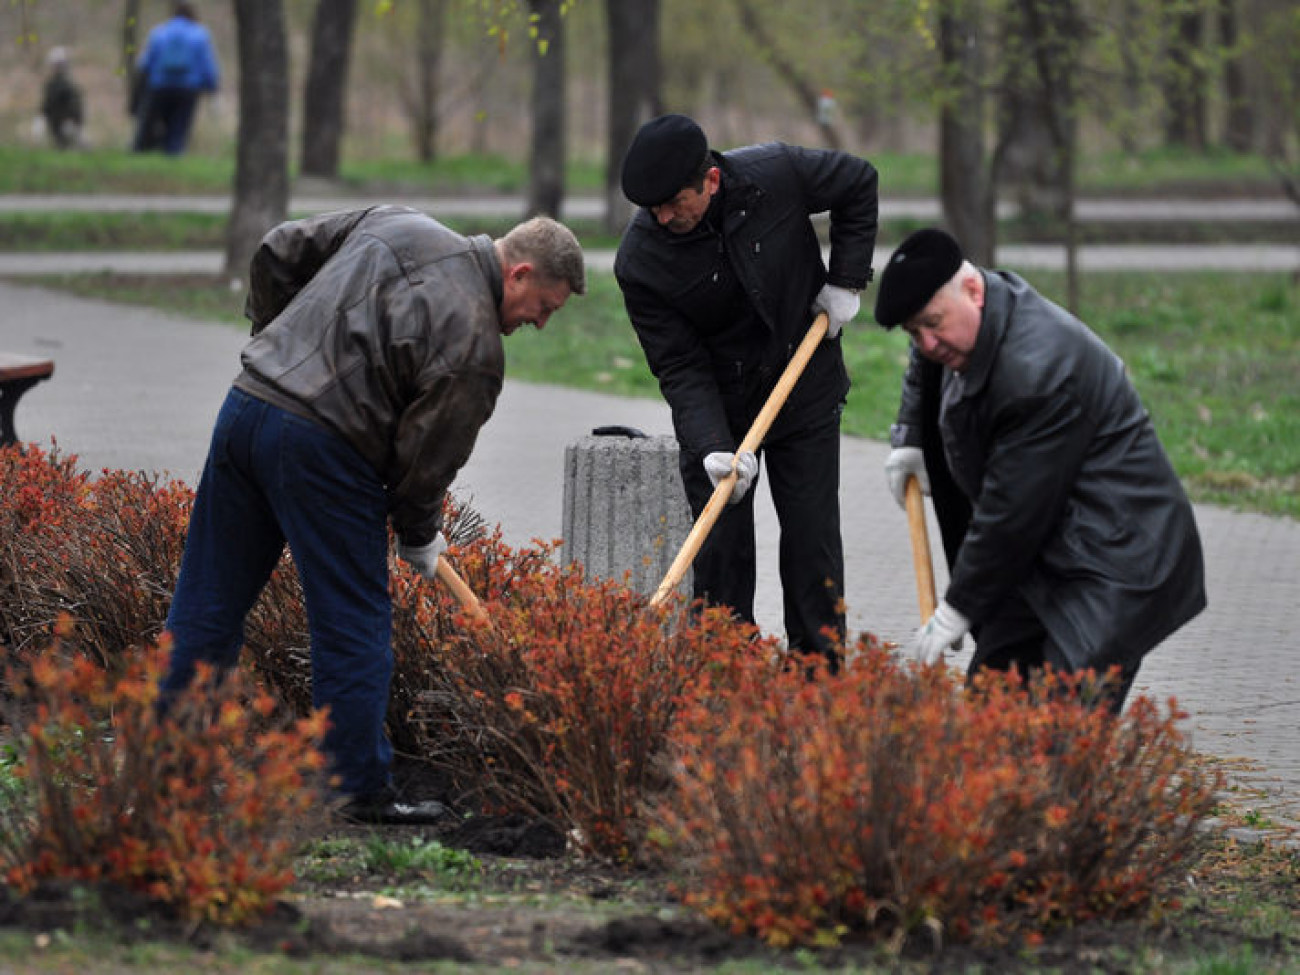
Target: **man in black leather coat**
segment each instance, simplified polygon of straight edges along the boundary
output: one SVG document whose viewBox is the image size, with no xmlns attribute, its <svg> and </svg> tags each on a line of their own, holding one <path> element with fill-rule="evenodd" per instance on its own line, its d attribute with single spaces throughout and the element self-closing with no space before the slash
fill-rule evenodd
<svg viewBox="0 0 1300 975">
<path fill-rule="evenodd" d="M 781 533 L 780 562 L 786 633 L 792 650 L 825 654 L 834 666 L 833 637 L 844 636 L 843 561 L 838 499 L 840 418 L 849 385 L 841 350 L 840 330 L 859 310 L 858 292 L 869 282 L 877 227 L 877 173 L 870 163 L 845 153 L 769 143 L 724 152 L 710 151 L 700 126 L 683 115 L 665 115 L 643 125 L 623 162 L 622 187 L 629 200 L 640 206 L 619 247 L 615 269 L 630 320 L 672 413 L 686 495 L 697 518 L 719 480 L 735 466 L 739 475 L 732 502 L 713 528 L 694 563 L 694 594 L 754 622 L 755 546 L 752 487 L 758 477 L 758 456 L 737 449 L 818 311 L 828 312 L 829 329 L 761 446 Z M 829 211 L 829 267 L 825 262 L 811 215 Z"/>
<path fill-rule="evenodd" d="M 906 477 L 915 474 L 935 500 L 951 571 L 946 596 L 911 645 L 913 656 L 929 665 L 971 631 L 977 639 L 970 671 L 1017 668 L 1024 677 L 1046 664 L 1065 672 L 1120 670 L 1100 700 L 1118 713 L 1145 654 L 1206 606 L 1203 557 L 1193 510 L 1120 359 L 1086 326 L 1010 272 L 980 270 L 964 260 L 958 243 L 944 231 L 928 228 L 909 236 L 892 255 L 882 275 L 875 316 L 886 329 L 901 326 L 912 338 L 912 353 L 886 468 L 893 496 L 902 504 Z"/>
</svg>

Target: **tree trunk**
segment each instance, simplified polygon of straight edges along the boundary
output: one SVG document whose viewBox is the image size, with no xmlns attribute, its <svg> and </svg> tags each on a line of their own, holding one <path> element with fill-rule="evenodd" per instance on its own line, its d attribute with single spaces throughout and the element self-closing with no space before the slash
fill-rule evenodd
<svg viewBox="0 0 1300 975">
<path fill-rule="evenodd" d="M 532 122 L 527 216 L 542 214 L 556 218 L 560 216 L 565 190 L 566 114 L 564 26 L 560 0 L 529 0 L 537 32 L 536 42 L 531 51 L 533 63 Z"/>
<path fill-rule="evenodd" d="M 1254 147 L 1254 115 L 1246 80 L 1245 61 L 1239 43 L 1237 0 L 1219 0 L 1218 12 L 1219 40 L 1225 53 L 1224 70 L 1225 121 L 1224 138 L 1225 144 L 1234 151 L 1242 153 L 1250 152 Z"/>
<path fill-rule="evenodd" d="M 410 114 L 412 119 L 417 157 L 421 162 L 432 162 L 437 158 L 439 80 L 445 33 L 446 0 L 419 0 L 418 10 L 416 83 Z"/>
<path fill-rule="evenodd" d="M 1199 9 L 1185 11 L 1175 10 L 1171 15 L 1176 29 L 1167 51 L 1168 63 L 1164 83 L 1166 105 L 1165 138 L 1167 144 L 1203 151 L 1207 146 L 1206 97 L 1206 75 L 1198 56 L 1203 44 L 1203 15 Z M 1168 4 L 1178 5 L 1182 0 L 1164 0 Z"/>
<path fill-rule="evenodd" d="M 288 62 L 283 0 L 234 0 L 239 67 L 239 115 L 234 195 L 226 236 L 225 272 L 230 278 L 244 279 L 252 256 L 263 235 L 286 217 L 289 192 L 287 135 L 288 123 Z"/>
<path fill-rule="evenodd" d="M 661 0 L 606 0 L 609 40 L 608 130 L 605 191 L 605 231 L 618 234 L 627 222 L 631 209 L 621 192 L 621 171 L 623 159 L 639 126 L 650 118 L 660 114 L 660 49 L 659 28 Z"/>
<path fill-rule="evenodd" d="M 984 101 L 980 89 L 981 59 L 982 53 L 979 35 L 979 18 L 962 4 L 947 4 L 940 17 L 940 50 L 946 76 L 956 79 L 956 97 L 945 100 L 940 113 L 940 193 L 945 221 L 971 262 L 987 266 L 994 264 L 996 243 L 995 190 L 986 164 L 983 131 Z"/>
<path fill-rule="evenodd" d="M 345 126 L 347 81 L 357 5 L 356 0 L 319 0 L 314 17 L 310 61 L 303 97 L 303 124 L 300 165 L 303 175 L 333 178 L 338 174 L 341 141 Z"/>
<path fill-rule="evenodd" d="M 136 62 L 139 54 L 139 42 L 138 38 L 140 7 L 139 0 L 125 0 L 123 10 L 122 31 L 121 66 L 122 76 L 126 84 L 126 103 L 129 115 L 134 115 Z"/>
<path fill-rule="evenodd" d="M 1019 0 L 1040 83 L 1064 200 L 1064 228 L 1065 232 L 1067 309 L 1077 314 L 1079 299 L 1077 222 L 1075 218 L 1076 118 L 1076 100 L 1074 82 L 1078 75 L 1082 46 L 1086 42 L 1081 18 L 1075 6 L 1076 0 Z"/>
</svg>

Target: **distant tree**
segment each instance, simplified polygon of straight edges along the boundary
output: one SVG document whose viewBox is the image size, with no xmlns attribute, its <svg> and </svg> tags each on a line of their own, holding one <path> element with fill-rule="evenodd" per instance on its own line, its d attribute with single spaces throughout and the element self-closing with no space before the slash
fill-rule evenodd
<svg viewBox="0 0 1300 975">
<path fill-rule="evenodd" d="M 532 16 L 530 32 L 532 38 L 531 55 L 533 66 L 532 117 L 527 214 L 560 217 L 565 190 L 566 134 L 566 86 L 564 6 L 563 0 L 528 0 Z"/>
<path fill-rule="evenodd" d="M 226 234 L 225 273 L 230 278 L 244 279 L 252 256 L 264 233 L 286 217 L 289 193 L 288 160 L 288 71 L 286 32 L 283 0 L 233 0 L 236 26 L 239 69 L 239 112 L 234 197 Z"/>
<path fill-rule="evenodd" d="M 822 90 L 808 75 L 799 61 L 787 53 L 766 25 L 759 5 L 752 0 L 734 0 L 741 25 L 750 41 L 766 63 L 770 65 L 779 79 L 786 84 L 811 121 L 817 125 L 825 146 L 834 149 L 841 149 L 843 145 L 834 117 L 823 109 Z"/>
<path fill-rule="evenodd" d="M 1234 151 L 1245 153 L 1254 148 L 1255 117 L 1246 78 L 1247 64 L 1240 36 L 1237 0 L 1218 0 L 1218 33 L 1223 52 L 1224 113 L 1224 144 Z"/>
<path fill-rule="evenodd" d="M 124 0 L 122 22 L 120 71 L 126 86 L 126 106 L 129 114 L 133 114 L 136 106 L 136 62 L 139 49 L 139 0 Z"/>
<path fill-rule="evenodd" d="M 345 130 L 347 85 L 358 0 L 318 0 L 313 21 L 310 59 L 303 91 L 303 110 L 300 170 L 305 175 L 333 178 L 338 174 L 341 141 Z"/>
<path fill-rule="evenodd" d="M 417 0 L 416 61 L 413 82 L 404 89 L 403 100 L 409 117 L 412 121 L 417 158 L 423 162 L 431 162 L 436 159 L 439 123 L 438 101 L 440 68 L 444 49 L 447 0 Z"/>
<path fill-rule="evenodd" d="M 1300 206 L 1300 60 L 1295 56 L 1300 47 L 1300 7 L 1287 0 L 1265 5 L 1252 44 L 1252 59 L 1261 69 L 1273 123 L 1269 127 L 1273 135 L 1267 150 L 1269 160 L 1283 190 L 1292 201 Z M 1300 282 L 1300 267 L 1295 275 Z"/>
<path fill-rule="evenodd" d="M 1062 187 L 1063 216 L 1066 240 L 1067 307 L 1076 311 L 1080 305 L 1077 260 L 1077 228 L 1074 213 L 1077 138 L 1078 84 L 1083 52 L 1088 42 L 1088 30 L 1079 9 L 1080 0 L 1017 0 L 1030 42 L 1054 157 Z"/>
<path fill-rule="evenodd" d="M 1189 3 L 1185 0 L 1165 0 L 1171 32 L 1167 43 L 1164 84 L 1166 106 L 1165 125 L 1166 144 L 1204 151 L 1208 147 L 1207 126 L 1207 73 L 1204 55 L 1206 13 L 1201 3 Z"/>
<path fill-rule="evenodd" d="M 641 123 L 663 112 L 660 97 L 660 0 L 606 0 L 609 41 L 608 64 L 608 128 L 605 187 L 605 230 L 617 234 L 627 221 L 630 209 L 621 192 L 621 162 Z"/>
<path fill-rule="evenodd" d="M 982 86 L 984 46 L 980 38 L 980 18 L 971 6 L 954 4 L 939 14 L 939 44 L 942 62 L 949 70 L 952 92 L 942 102 L 939 110 L 940 174 L 940 197 L 949 228 L 973 262 L 986 265 L 993 263 L 996 243 L 995 191 L 984 140 L 985 97 Z"/>
</svg>

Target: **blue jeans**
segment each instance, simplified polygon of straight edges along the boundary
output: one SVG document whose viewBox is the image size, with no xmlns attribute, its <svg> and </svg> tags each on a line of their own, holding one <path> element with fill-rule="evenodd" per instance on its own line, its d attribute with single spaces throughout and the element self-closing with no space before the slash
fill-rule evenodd
<svg viewBox="0 0 1300 975">
<path fill-rule="evenodd" d="M 365 797 L 384 793 L 390 785 L 392 751 L 383 728 L 393 667 L 391 605 L 388 588 L 387 496 L 378 474 L 351 446 L 327 429 L 232 388 L 219 414 L 193 508 L 180 574 L 166 624 L 174 639 L 169 669 L 162 683 L 164 694 L 187 686 L 199 660 L 227 669 L 236 664 L 243 642 L 245 620 L 288 543 L 302 586 L 310 634 L 314 706 L 330 708 L 330 729 L 323 743 L 344 794 Z"/>
</svg>

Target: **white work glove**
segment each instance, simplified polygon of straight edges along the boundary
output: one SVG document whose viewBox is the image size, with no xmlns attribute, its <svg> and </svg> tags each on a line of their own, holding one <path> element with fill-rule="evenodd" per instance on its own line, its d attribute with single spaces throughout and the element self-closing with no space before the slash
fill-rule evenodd
<svg viewBox="0 0 1300 975">
<path fill-rule="evenodd" d="M 941 659 L 945 649 L 959 650 L 963 639 L 970 627 L 970 621 L 945 601 L 941 601 L 930 619 L 914 636 L 908 648 L 909 656 L 914 660 L 927 666 Z"/>
<path fill-rule="evenodd" d="M 433 580 L 436 576 L 437 563 L 440 556 L 447 551 L 447 543 L 442 533 L 438 532 L 430 543 L 420 546 L 409 546 L 398 540 L 397 553 L 399 558 L 414 568 L 426 579 Z"/>
<path fill-rule="evenodd" d="M 890 491 L 899 507 L 905 509 L 906 505 L 905 491 L 908 477 L 914 474 L 917 478 L 922 492 L 927 497 L 930 493 L 930 486 L 921 447 L 898 447 L 891 451 L 886 461 L 885 470 Z"/>
<path fill-rule="evenodd" d="M 712 452 L 704 458 L 703 465 L 714 487 L 731 472 L 734 463 L 737 475 L 737 479 L 728 503 L 734 504 L 742 500 L 752 484 L 758 472 L 758 463 L 755 453 L 748 451 L 743 451 L 738 454 L 727 452 Z"/>
<path fill-rule="evenodd" d="M 856 316 L 860 308 L 860 297 L 856 291 L 825 283 L 814 300 L 813 307 L 814 314 L 824 311 L 828 318 L 827 339 L 834 339 L 840 334 L 844 325 Z"/>
</svg>

